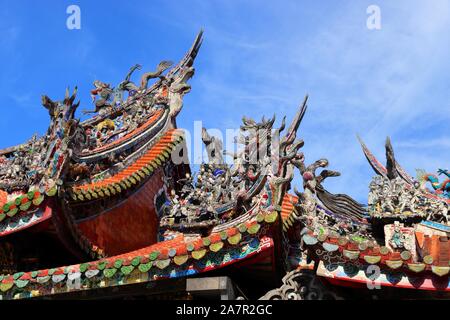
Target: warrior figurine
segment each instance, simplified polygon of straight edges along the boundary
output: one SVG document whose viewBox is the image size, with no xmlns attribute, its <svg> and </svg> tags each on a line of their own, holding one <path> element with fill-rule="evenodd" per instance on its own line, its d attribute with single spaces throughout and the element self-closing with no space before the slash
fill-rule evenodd
<svg viewBox="0 0 450 320">
<path fill-rule="evenodd" d="M 111 101 L 113 98 L 113 89 L 110 88 L 110 84 L 105 83 L 98 80 L 95 80 L 93 84 L 95 88 L 91 92 L 91 96 L 92 100 L 95 104 L 95 110 L 90 111 L 88 110 L 83 110 L 83 114 L 98 113 L 101 115 L 107 112 L 111 107 Z M 97 94 L 101 98 L 97 100 L 96 99 Z"/>
<path fill-rule="evenodd" d="M 372 181 L 369 186 L 370 190 L 368 198 L 368 205 L 370 209 L 374 210 L 375 206 L 379 201 L 379 196 L 377 188 L 377 183 L 376 185 L 375 181 Z"/>
<path fill-rule="evenodd" d="M 400 225 L 398 221 L 395 221 L 394 226 L 394 231 L 392 236 L 389 242 L 393 249 L 401 249 L 405 248 L 405 237 L 401 231 L 401 229 Z"/>
</svg>

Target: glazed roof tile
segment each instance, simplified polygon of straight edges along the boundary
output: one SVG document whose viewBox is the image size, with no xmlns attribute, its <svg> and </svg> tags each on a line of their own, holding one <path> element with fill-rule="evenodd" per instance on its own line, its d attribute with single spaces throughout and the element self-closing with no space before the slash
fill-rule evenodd
<svg viewBox="0 0 450 320">
<path fill-rule="evenodd" d="M 369 264 L 379 264 L 392 269 L 397 269 L 402 268 L 417 273 L 425 271 L 430 271 L 439 276 L 448 276 L 450 269 L 450 263 L 447 258 L 445 266 L 439 261 L 434 260 L 431 256 L 424 257 L 423 262 L 413 261 L 413 253 L 405 249 L 401 252 L 393 251 L 386 247 L 377 245 L 373 246 L 367 246 L 360 242 L 355 241 L 345 236 L 336 237 L 328 236 L 315 236 L 311 230 L 309 233 L 303 235 L 303 240 L 306 245 L 318 248 L 318 252 L 328 253 L 333 252 L 342 259 L 352 264 L 356 264 L 359 261 Z M 445 256 L 450 256 L 450 247 L 444 247 L 440 248 L 433 248 L 433 252 L 445 250 Z M 438 241 L 433 244 L 437 245 Z"/>
<path fill-rule="evenodd" d="M 0 224 L 8 224 L 11 222 L 15 230 L 23 229 L 26 226 L 36 223 L 36 219 L 32 219 L 31 216 L 39 209 L 44 209 L 41 205 L 44 201 L 46 197 L 53 197 L 56 193 L 56 187 L 53 187 L 44 193 L 34 190 L 25 193 L 10 195 L 3 191 L 2 197 L 4 202 L 0 202 Z M 14 231 L 8 229 L 6 225 L 0 230 L 0 235 L 8 234 Z M 18 217 L 22 217 L 26 216 L 30 219 L 21 219 L 26 222 L 17 223 L 12 221 Z"/>
</svg>

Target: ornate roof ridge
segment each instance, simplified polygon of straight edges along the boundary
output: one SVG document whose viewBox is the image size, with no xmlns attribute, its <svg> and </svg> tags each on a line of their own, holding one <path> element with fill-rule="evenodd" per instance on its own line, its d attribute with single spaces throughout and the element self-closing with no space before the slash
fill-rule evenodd
<svg viewBox="0 0 450 320">
<path fill-rule="evenodd" d="M 127 189 L 136 184 L 146 177 L 151 175 L 154 171 L 157 168 L 170 157 L 170 153 L 175 147 L 179 143 L 183 140 L 183 131 L 180 129 L 171 129 L 162 136 L 155 145 L 148 149 L 142 156 L 138 158 L 131 164 L 112 176 L 101 180 L 82 185 L 73 186 L 71 189 L 71 196 L 73 201 L 85 201 L 112 195 Z"/>
</svg>

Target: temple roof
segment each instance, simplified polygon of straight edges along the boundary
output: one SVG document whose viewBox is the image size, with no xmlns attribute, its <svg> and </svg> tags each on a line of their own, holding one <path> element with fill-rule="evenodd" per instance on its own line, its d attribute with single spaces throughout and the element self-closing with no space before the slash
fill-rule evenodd
<svg viewBox="0 0 450 320">
<path fill-rule="evenodd" d="M 273 244 L 272 239 L 266 236 L 266 229 L 277 220 L 278 214 L 274 212 L 261 212 L 253 214 L 252 218 L 245 222 L 217 233 L 213 233 L 207 237 L 187 238 L 181 234 L 171 240 L 163 241 L 135 251 L 120 255 L 86 263 L 41 270 L 32 271 L 0 276 L 0 290 L 4 298 L 25 298 L 42 296 L 59 293 L 93 289 L 101 287 L 122 285 L 157 280 L 167 278 L 182 277 L 223 267 L 271 248 Z"/>
</svg>

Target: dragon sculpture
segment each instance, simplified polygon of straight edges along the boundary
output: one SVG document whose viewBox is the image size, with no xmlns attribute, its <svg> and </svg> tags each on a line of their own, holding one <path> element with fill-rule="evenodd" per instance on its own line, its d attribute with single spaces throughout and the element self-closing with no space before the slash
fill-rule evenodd
<svg viewBox="0 0 450 320">
<path fill-rule="evenodd" d="M 424 170 L 418 169 L 417 174 L 418 180 L 423 189 L 426 183 L 430 182 L 432 187 L 437 195 L 450 199 L 450 171 L 442 169 L 439 168 L 437 172 L 439 176 L 443 174 L 448 177 L 442 182 L 440 182 L 438 177 L 434 174 L 430 173 L 426 173 Z"/>
</svg>

